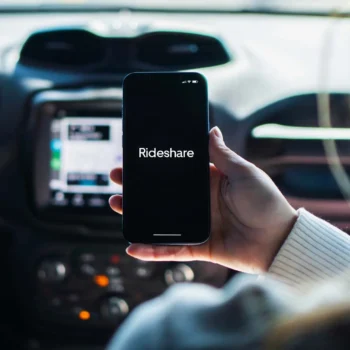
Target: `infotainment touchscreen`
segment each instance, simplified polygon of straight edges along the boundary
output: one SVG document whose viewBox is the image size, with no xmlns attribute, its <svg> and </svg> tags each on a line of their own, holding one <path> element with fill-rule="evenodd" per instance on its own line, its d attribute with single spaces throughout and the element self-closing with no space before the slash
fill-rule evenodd
<svg viewBox="0 0 350 350">
<path fill-rule="evenodd" d="M 91 116 L 67 116 L 63 118 L 52 120 L 51 125 L 50 148 L 50 176 L 49 180 L 50 196 L 50 205 L 56 207 L 86 207 L 108 207 L 108 199 L 112 194 L 121 193 L 121 187 L 112 183 L 108 177 L 111 169 L 122 164 L 122 119 L 118 118 Z"/>
</svg>

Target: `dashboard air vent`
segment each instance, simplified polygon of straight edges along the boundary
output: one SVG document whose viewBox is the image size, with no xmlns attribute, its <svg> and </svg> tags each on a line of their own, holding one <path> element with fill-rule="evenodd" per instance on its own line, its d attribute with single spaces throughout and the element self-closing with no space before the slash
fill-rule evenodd
<svg viewBox="0 0 350 350">
<path fill-rule="evenodd" d="M 335 160 L 336 154 L 330 157 L 326 155 L 324 147 L 324 140 L 331 140 L 335 142 L 339 159 L 350 177 L 350 126 L 346 116 L 348 115 L 347 96 L 335 95 L 331 99 L 331 107 L 332 127 L 319 127 L 316 101 L 306 97 L 295 100 L 291 107 L 284 108 L 274 115 L 253 125 L 248 136 L 246 146 L 246 156 L 269 174 L 285 195 L 291 197 L 308 199 L 339 200 L 343 198 L 329 166 Z"/>
<path fill-rule="evenodd" d="M 136 41 L 136 57 L 137 61 L 147 67 L 148 66 L 160 67 L 164 69 L 185 69 L 198 68 L 219 65 L 229 62 L 230 58 L 221 41 L 214 37 L 198 34 L 175 32 L 155 32 L 140 36 Z"/>
<path fill-rule="evenodd" d="M 34 33 L 29 37 L 23 46 L 20 55 L 20 62 L 31 65 L 45 65 L 68 68 L 69 67 L 83 67 L 89 65 L 96 64 L 103 60 L 105 53 L 104 45 L 102 39 L 87 31 L 79 29 L 62 29 L 60 30 L 53 30 Z"/>
</svg>

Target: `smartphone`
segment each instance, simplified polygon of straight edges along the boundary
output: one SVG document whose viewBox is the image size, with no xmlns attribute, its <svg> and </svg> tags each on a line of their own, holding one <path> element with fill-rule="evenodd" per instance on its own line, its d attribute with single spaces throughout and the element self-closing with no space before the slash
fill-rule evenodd
<svg viewBox="0 0 350 350">
<path fill-rule="evenodd" d="M 197 72 L 184 73 L 133 73 L 127 76 L 123 83 L 123 233 L 126 240 L 132 243 L 179 245 L 201 244 L 209 238 L 210 230 L 210 184 L 209 161 L 209 118 L 207 85 L 205 77 Z"/>
</svg>

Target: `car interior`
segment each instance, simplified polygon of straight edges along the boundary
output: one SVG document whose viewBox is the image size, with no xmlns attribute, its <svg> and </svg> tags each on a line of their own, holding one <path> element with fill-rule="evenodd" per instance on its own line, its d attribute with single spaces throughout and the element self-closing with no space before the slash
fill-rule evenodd
<svg viewBox="0 0 350 350">
<path fill-rule="evenodd" d="M 36 1 L 0 0 L 0 243 L 3 274 L 1 292 L 2 320 L 0 345 L 9 349 L 104 349 L 114 332 L 136 306 L 163 293 L 171 285 L 184 282 L 197 282 L 221 288 L 235 272 L 221 266 L 204 262 L 158 263 L 133 259 L 124 252 L 128 244 L 122 237 L 121 217 L 109 208 L 108 197 L 123 190 L 109 180 L 109 171 L 122 163 L 122 145 L 121 130 L 123 77 L 132 72 L 163 71 L 198 71 L 209 81 L 210 125 L 220 127 L 228 146 L 266 171 L 295 208 L 303 207 L 346 231 L 350 224 L 350 210 L 342 189 L 333 175 L 320 131 L 331 126 L 338 130 L 349 127 L 350 86 L 348 38 L 350 31 L 350 22 L 345 15 L 334 15 L 337 1 L 258 1 L 139 0 L 135 1 L 59 0 Z M 92 125 L 108 125 L 108 138 L 89 144 L 84 135 Z M 349 162 L 347 139 L 335 135 L 337 154 L 346 172 Z M 327 103 L 331 125 L 320 124 L 319 111 Z M 65 131 L 71 122 L 80 124 L 73 143 Z"/>
</svg>

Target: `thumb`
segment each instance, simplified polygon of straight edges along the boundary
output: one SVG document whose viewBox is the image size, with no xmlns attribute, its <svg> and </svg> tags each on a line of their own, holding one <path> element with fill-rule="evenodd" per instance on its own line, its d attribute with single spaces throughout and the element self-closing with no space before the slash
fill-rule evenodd
<svg viewBox="0 0 350 350">
<path fill-rule="evenodd" d="M 248 169 L 253 165 L 244 159 L 227 147 L 224 141 L 222 133 L 218 127 L 215 127 L 211 129 L 209 136 L 209 146 L 210 160 L 220 172 L 229 177 L 232 176 L 243 170 Z"/>
</svg>

